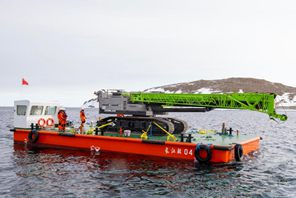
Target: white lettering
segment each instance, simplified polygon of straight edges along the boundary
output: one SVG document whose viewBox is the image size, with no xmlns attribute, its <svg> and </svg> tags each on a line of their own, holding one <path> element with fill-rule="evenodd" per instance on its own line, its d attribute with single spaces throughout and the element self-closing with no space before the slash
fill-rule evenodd
<svg viewBox="0 0 296 198">
<path fill-rule="evenodd" d="M 167 146 L 165 149 L 165 153 L 167 154 L 171 153 L 169 151 L 169 148 Z"/>
<path fill-rule="evenodd" d="M 177 153 L 176 152 L 175 148 L 171 148 L 171 154 Z"/>
<path fill-rule="evenodd" d="M 177 150 L 177 154 L 182 154 L 182 149 L 178 148 Z"/>
</svg>

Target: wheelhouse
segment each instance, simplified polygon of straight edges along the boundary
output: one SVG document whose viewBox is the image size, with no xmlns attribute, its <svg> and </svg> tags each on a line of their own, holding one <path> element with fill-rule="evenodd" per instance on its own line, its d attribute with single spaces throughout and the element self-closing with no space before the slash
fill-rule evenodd
<svg viewBox="0 0 296 198">
<path fill-rule="evenodd" d="M 57 117 L 58 110 L 61 108 L 60 104 L 56 102 L 32 102 L 28 100 L 19 100 L 14 102 L 14 127 L 19 128 L 30 128 L 31 124 L 41 124 L 45 126 L 51 126 L 58 122 Z"/>
</svg>

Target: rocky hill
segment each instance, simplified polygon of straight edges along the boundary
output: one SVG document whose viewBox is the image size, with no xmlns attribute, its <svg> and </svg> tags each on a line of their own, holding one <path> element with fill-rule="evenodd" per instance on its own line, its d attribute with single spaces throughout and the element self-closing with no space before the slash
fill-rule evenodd
<svg viewBox="0 0 296 198">
<path fill-rule="evenodd" d="M 170 93 L 218 93 L 241 92 L 256 92 L 275 93 L 278 95 L 276 99 L 276 105 L 280 107 L 289 107 L 296 108 L 296 88 L 294 87 L 284 85 L 280 83 L 276 83 L 267 81 L 262 79 L 248 78 L 227 78 L 229 79 L 211 80 L 201 80 L 189 82 L 168 85 L 156 87 L 145 90 L 147 92 L 151 92 L 156 91 Z"/>
</svg>

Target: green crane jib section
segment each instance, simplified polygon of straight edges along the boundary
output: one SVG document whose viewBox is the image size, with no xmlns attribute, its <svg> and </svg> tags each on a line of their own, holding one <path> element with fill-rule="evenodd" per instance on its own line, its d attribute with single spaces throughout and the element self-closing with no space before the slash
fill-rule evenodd
<svg viewBox="0 0 296 198">
<path fill-rule="evenodd" d="M 155 93 L 135 92 L 126 93 L 132 103 L 157 104 L 168 106 L 185 106 L 198 107 L 215 108 L 232 109 L 236 109 L 249 110 L 256 111 L 268 114 L 270 118 L 274 118 L 279 119 L 283 121 L 287 120 L 287 116 L 283 114 L 277 114 L 275 110 L 275 106 L 274 101 L 276 95 L 267 93 L 240 93 L 218 94 L 182 94 L 170 93 L 172 94 L 164 93 Z"/>
</svg>

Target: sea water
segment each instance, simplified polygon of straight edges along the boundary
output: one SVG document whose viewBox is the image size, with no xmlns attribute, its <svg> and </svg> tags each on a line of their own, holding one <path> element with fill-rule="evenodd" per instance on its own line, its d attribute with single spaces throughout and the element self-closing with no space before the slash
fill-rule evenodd
<svg viewBox="0 0 296 198">
<path fill-rule="evenodd" d="M 1 107 L 0 115 L 0 197 L 153 197 L 157 196 L 170 197 L 296 197 L 296 116 L 296 111 L 287 111 L 288 121 L 284 122 L 275 122 L 262 113 L 246 111 L 213 111 L 205 113 L 180 113 L 170 114 L 170 116 L 186 120 L 191 128 L 220 130 L 223 122 L 234 129 L 241 132 L 260 136 L 263 138 L 260 150 L 244 158 L 242 162 L 238 163 L 211 165 L 198 165 L 193 162 L 187 162 L 158 158 L 101 152 L 96 154 L 89 152 L 85 152 L 69 150 L 41 149 L 33 149 L 23 146 L 15 145 L 13 141 L 13 133 L 9 131 L 13 126 L 13 108 Z M 77 124 L 79 119 L 79 108 L 68 108 L 67 112 L 70 120 Z M 85 109 L 88 122 L 97 120 L 99 116 L 96 109 Z"/>
</svg>

